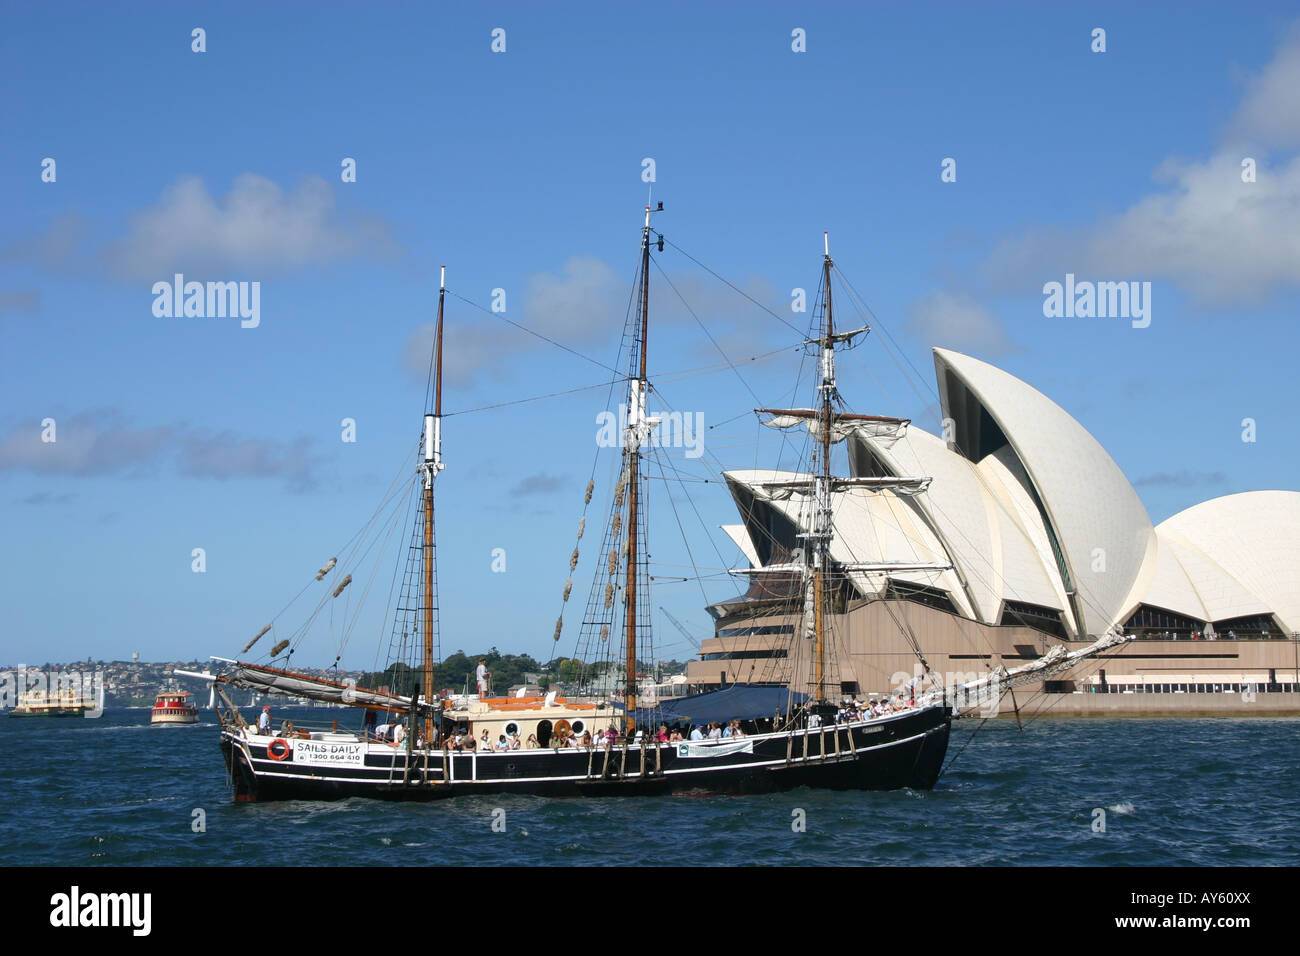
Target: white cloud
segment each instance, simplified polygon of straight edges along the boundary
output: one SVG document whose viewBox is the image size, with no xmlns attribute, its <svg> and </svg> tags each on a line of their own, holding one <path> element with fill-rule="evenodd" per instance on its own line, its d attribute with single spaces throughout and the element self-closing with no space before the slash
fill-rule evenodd
<svg viewBox="0 0 1300 956">
<path fill-rule="evenodd" d="M 43 427 L 37 419 L 18 425 L 0 437 L 0 472 L 24 471 L 40 475 L 82 477 L 122 474 L 131 477 L 157 473 L 173 459 L 179 475 L 224 480 L 235 478 L 284 478 L 295 491 L 311 487 L 316 460 L 310 439 L 300 437 L 287 444 L 274 439 L 242 438 L 229 432 L 213 433 L 181 423 L 138 428 L 112 409 L 57 417 L 54 442 L 42 441 Z"/>
<path fill-rule="evenodd" d="M 547 345 L 538 334 L 574 349 L 608 342 L 622 330 L 628 291 L 608 265 L 590 256 L 573 256 L 566 261 L 560 274 L 538 273 L 526 280 L 521 312 L 509 308 L 501 317 L 534 332 L 536 336 L 451 299 L 445 321 L 444 372 L 446 384 L 466 386 L 483 374 L 501 377 L 508 362 L 520 354 L 533 352 Z M 426 324 L 410 334 L 403 347 L 403 366 L 419 379 L 427 376 L 435 335 L 434 324 Z M 591 355 L 596 361 L 608 361 L 608 355 Z"/>
<path fill-rule="evenodd" d="M 238 177 L 225 197 L 214 197 L 199 177 L 184 177 L 166 188 L 156 204 L 135 215 L 124 237 L 105 246 L 100 256 L 113 272 L 128 279 L 155 279 L 174 271 L 196 273 L 237 270 L 267 274 L 373 255 L 390 255 L 396 248 L 385 227 L 376 220 L 344 217 L 337 208 L 332 187 L 321 177 L 307 177 L 288 193 L 271 179 L 249 172 Z"/>
<path fill-rule="evenodd" d="M 1248 82 L 1245 96 L 1229 129 L 1231 137 L 1246 143 L 1261 146 L 1300 147 L 1300 26 L 1293 26 L 1273 60 L 1255 77 Z"/>
<path fill-rule="evenodd" d="M 1036 286 L 1072 271 L 1082 279 L 1175 281 L 1197 298 L 1214 303 L 1264 299 L 1281 288 L 1300 284 L 1300 194 L 1300 157 L 1270 168 L 1260 160 L 1256 183 L 1242 183 L 1241 153 L 1221 153 L 1203 163 L 1165 163 L 1158 176 L 1172 184 L 1166 190 L 1143 198 L 1119 215 L 1102 220 L 1082 233 L 1058 229 L 1037 229 L 998 244 L 987 263 L 992 279 L 1000 284 L 1028 277 Z"/>
<path fill-rule="evenodd" d="M 630 293 L 626 282 L 620 279 L 607 264 L 591 256 L 573 256 L 566 261 L 559 275 L 546 272 L 534 274 L 527 280 L 524 307 L 525 325 L 540 333 L 569 344 L 605 340 L 622 330 Z"/>
<path fill-rule="evenodd" d="M 937 291 L 914 302 L 909 308 L 905 328 L 922 339 L 927 345 L 998 356 L 1014 352 L 1019 349 L 1010 338 L 1000 318 L 968 295 L 943 291 Z"/>
<path fill-rule="evenodd" d="M 1265 153 L 1270 145 L 1300 146 L 1300 31 L 1293 30 L 1273 60 L 1248 84 L 1245 98 L 1229 126 L 1229 138 L 1208 158 L 1198 161 L 1168 159 L 1155 171 L 1154 180 L 1164 187 L 1133 203 L 1128 209 L 1081 230 L 1042 226 L 999 242 L 985 263 L 991 280 L 1001 287 L 1059 281 L 1067 271 L 1087 280 L 1167 280 L 1177 283 L 1197 299 L 1212 303 L 1264 301 L 1282 290 L 1300 285 L 1300 156 L 1271 158 Z M 1243 159 L 1255 161 L 1255 182 L 1243 182 Z"/>
<path fill-rule="evenodd" d="M 568 257 L 558 273 L 538 272 L 525 280 L 522 310 L 510 309 L 503 317 L 524 327 L 520 329 L 462 304 L 449 304 L 444 349 L 445 383 L 462 387 L 485 375 L 501 378 L 514 358 L 548 349 L 560 356 L 540 335 L 608 366 L 614 362 L 612 348 L 620 338 L 630 309 L 637 314 L 640 302 L 632 301 L 634 276 L 620 277 L 609 265 L 590 255 Z M 720 348 L 734 361 L 790 343 L 790 334 L 757 307 L 715 280 L 689 273 L 670 276 L 671 285 L 652 265 L 651 316 L 655 328 L 698 328 L 683 300 L 707 328 Z M 435 327 L 428 323 L 411 334 L 403 345 L 402 365 L 421 381 L 427 377 Z M 752 277 L 739 286 L 758 301 L 775 303 L 774 310 L 788 307 L 766 280 Z M 722 360 L 712 344 L 700 333 L 704 364 Z M 589 368 L 599 377 L 601 370 L 592 364 Z"/>
</svg>

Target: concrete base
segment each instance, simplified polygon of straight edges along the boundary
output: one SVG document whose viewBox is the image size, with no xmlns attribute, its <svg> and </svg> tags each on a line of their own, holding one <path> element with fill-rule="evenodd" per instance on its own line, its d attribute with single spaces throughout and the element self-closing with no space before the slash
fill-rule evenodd
<svg viewBox="0 0 1300 956">
<path fill-rule="evenodd" d="M 1022 716 L 1089 717 L 1300 717 L 1300 693 L 1257 693 L 1253 701 L 1243 700 L 1241 693 L 1199 694 L 1039 694 L 1019 701 Z M 998 716 L 1015 717 L 1009 698 L 1004 698 Z"/>
</svg>

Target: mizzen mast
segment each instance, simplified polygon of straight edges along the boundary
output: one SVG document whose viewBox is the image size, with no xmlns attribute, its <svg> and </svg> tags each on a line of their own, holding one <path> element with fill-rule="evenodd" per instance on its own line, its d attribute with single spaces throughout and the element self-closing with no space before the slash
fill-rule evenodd
<svg viewBox="0 0 1300 956">
<path fill-rule="evenodd" d="M 441 456 L 441 398 L 445 288 L 445 266 L 441 266 L 440 284 L 435 342 L 434 412 L 425 414 L 424 453 L 422 466 L 424 497 L 424 524 L 422 562 L 424 599 L 422 628 L 424 649 L 422 689 L 427 703 L 431 703 L 433 698 L 434 636 L 434 512 L 433 488 L 436 474 L 445 467 Z M 432 746 L 432 719 L 426 713 L 424 724 L 424 740 L 426 746 Z M 418 707 L 419 691 L 412 696 L 413 707 Z"/>
<path fill-rule="evenodd" d="M 829 252 L 829 234 L 824 232 L 824 330 L 820 342 L 821 352 L 819 392 L 822 400 L 820 410 L 822 470 L 815 483 L 813 528 L 809 536 L 813 547 L 813 569 L 815 685 L 818 701 L 825 701 L 825 646 L 826 582 L 832 526 L 832 494 L 830 460 L 833 415 L 832 402 L 836 392 L 834 368 L 834 337 L 831 280 L 832 261 Z"/>
</svg>

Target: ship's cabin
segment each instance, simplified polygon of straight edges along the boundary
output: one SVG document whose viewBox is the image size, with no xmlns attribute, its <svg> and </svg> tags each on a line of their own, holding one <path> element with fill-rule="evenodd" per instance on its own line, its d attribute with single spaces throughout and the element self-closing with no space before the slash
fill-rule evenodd
<svg viewBox="0 0 1300 956">
<path fill-rule="evenodd" d="M 555 697 L 526 697 L 522 698 L 502 698 L 468 699 L 457 701 L 443 712 L 445 734 L 471 735 L 479 742 L 486 730 L 488 748 L 495 748 L 502 734 L 508 739 L 517 734 L 522 748 L 528 748 L 530 738 L 535 738 L 538 747 L 555 746 L 560 738 L 575 734 L 580 740 L 587 731 L 594 736 L 612 727 L 619 732 L 621 727 L 620 714 L 610 702 L 581 702 Z"/>
</svg>

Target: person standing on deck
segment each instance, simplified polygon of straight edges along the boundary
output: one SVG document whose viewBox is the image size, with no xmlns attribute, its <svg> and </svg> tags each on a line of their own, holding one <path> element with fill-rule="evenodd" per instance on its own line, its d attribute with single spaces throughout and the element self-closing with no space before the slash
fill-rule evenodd
<svg viewBox="0 0 1300 956">
<path fill-rule="evenodd" d="M 271 717 L 269 705 L 263 707 L 262 711 L 258 719 L 258 730 L 259 734 L 267 736 L 271 735 Z"/>
<path fill-rule="evenodd" d="M 478 696 L 481 699 L 487 696 L 488 688 L 488 680 L 490 676 L 483 659 L 480 659 L 476 669 L 476 680 Z"/>
</svg>

